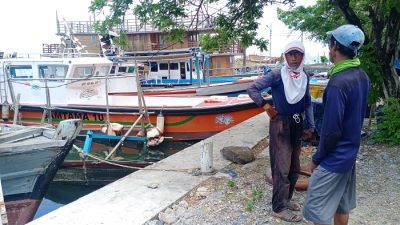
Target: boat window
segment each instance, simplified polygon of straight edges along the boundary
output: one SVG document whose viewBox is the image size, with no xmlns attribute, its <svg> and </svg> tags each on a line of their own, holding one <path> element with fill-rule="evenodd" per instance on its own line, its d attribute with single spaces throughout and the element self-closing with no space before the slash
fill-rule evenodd
<svg viewBox="0 0 400 225">
<path fill-rule="evenodd" d="M 68 70 L 68 66 L 66 65 L 39 65 L 39 78 L 41 79 L 45 78 L 56 79 L 61 79 L 59 80 L 51 80 L 53 81 L 57 81 L 61 82 L 65 81 L 63 80 L 66 76 Z"/>
<path fill-rule="evenodd" d="M 151 72 L 158 72 L 158 63 L 156 62 L 150 62 L 151 70 Z"/>
<path fill-rule="evenodd" d="M 179 66 L 178 67 L 178 63 L 170 63 L 169 66 L 170 66 L 170 70 L 178 70 Z"/>
<path fill-rule="evenodd" d="M 73 75 L 74 78 L 84 78 L 93 76 L 94 68 L 90 66 L 86 67 L 77 67 L 74 72 Z"/>
<path fill-rule="evenodd" d="M 116 66 L 112 66 L 110 71 L 110 75 L 115 75 Z"/>
<path fill-rule="evenodd" d="M 195 62 L 192 62 L 192 71 L 195 71 Z M 185 63 L 187 64 L 186 69 L 188 72 L 190 70 L 189 63 Z"/>
<path fill-rule="evenodd" d="M 101 73 L 96 75 L 100 76 L 105 76 L 109 73 L 110 69 L 110 66 L 101 66 L 99 70 L 99 73 Z"/>
<path fill-rule="evenodd" d="M 127 69 L 128 68 L 124 66 L 120 66 L 118 69 L 118 73 L 125 73 Z"/>
<path fill-rule="evenodd" d="M 32 66 L 30 65 L 11 65 L 9 68 L 10 74 L 12 78 L 33 78 L 33 73 Z"/>
<path fill-rule="evenodd" d="M 128 69 L 128 73 L 134 73 L 134 68 L 136 67 L 132 66 L 129 66 Z"/>
<path fill-rule="evenodd" d="M 161 63 L 159 64 L 160 70 L 168 70 L 168 63 Z"/>
</svg>

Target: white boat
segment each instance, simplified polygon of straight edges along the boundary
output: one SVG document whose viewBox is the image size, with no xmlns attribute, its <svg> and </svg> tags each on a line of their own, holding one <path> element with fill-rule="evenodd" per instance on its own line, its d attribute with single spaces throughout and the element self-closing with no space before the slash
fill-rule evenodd
<svg viewBox="0 0 400 225">
<path fill-rule="evenodd" d="M 84 129 L 101 130 L 102 126 L 108 122 L 131 126 L 141 115 L 146 118 L 147 124 L 156 123 L 158 114 L 162 114 L 164 118 L 164 136 L 171 137 L 175 140 L 196 140 L 206 138 L 216 133 L 231 127 L 261 112 L 260 108 L 256 106 L 248 96 L 232 97 L 190 97 L 144 96 L 142 100 L 136 96 L 121 96 L 109 95 L 109 93 L 119 93 L 127 91 L 133 92 L 138 90 L 135 81 L 137 81 L 136 76 L 109 76 L 109 72 L 112 65 L 111 61 L 100 57 L 54 58 L 9 58 L 0 60 L 0 95 L 3 105 L 9 103 L 18 104 L 22 122 L 32 124 L 39 123 L 46 118 L 50 122 L 58 122 L 62 120 L 75 118 L 83 120 Z M 152 112 L 143 114 L 143 106 L 146 106 L 147 112 Z M 43 111 L 50 112 L 44 118 Z M 3 112 L 2 117 L 7 119 Z M 16 98 L 20 93 L 20 99 Z"/>
<path fill-rule="evenodd" d="M 212 77 L 203 80 L 202 74 L 200 77 L 200 83 L 198 79 L 151 79 L 147 79 L 149 76 L 148 71 L 144 70 L 143 64 L 123 63 L 113 63 L 110 73 L 110 77 L 136 76 L 136 72 L 135 68 L 138 68 L 139 79 L 143 92 L 144 96 L 204 96 L 221 95 L 236 96 L 240 94 L 244 94 L 249 86 L 259 76 L 239 77 Z M 134 87 L 126 88 L 120 88 L 120 86 L 115 83 L 109 85 L 109 95 L 118 95 L 122 96 L 137 95 L 136 81 L 131 81 L 135 83 Z"/>
</svg>

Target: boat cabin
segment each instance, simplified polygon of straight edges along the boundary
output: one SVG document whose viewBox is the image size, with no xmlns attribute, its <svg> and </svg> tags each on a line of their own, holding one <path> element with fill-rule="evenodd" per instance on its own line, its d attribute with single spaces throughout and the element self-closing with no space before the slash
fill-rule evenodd
<svg viewBox="0 0 400 225">
<path fill-rule="evenodd" d="M 21 102 L 28 102 L 34 104 L 46 104 L 48 97 L 51 103 L 57 104 L 57 102 L 65 102 L 66 94 L 66 89 L 78 89 L 85 90 L 86 95 L 80 97 L 89 97 L 97 92 L 88 90 L 97 90 L 100 85 L 104 85 L 104 77 L 108 76 L 112 64 L 108 59 L 99 57 L 63 58 L 55 58 L 39 57 L 37 58 L 6 58 L 0 60 L 0 91 L 1 103 L 7 102 L 12 103 L 16 102 L 15 95 L 20 94 Z M 97 77 L 99 79 L 92 79 Z"/>
</svg>

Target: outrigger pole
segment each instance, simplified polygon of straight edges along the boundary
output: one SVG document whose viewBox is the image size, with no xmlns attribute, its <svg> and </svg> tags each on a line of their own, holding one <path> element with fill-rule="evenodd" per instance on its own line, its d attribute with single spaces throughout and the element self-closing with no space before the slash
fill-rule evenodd
<svg viewBox="0 0 400 225">
<path fill-rule="evenodd" d="M 139 76 L 137 68 L 137 62 L 135 59 L 135 68 L 136 78 L 138 98 L 139 108 L 139 116 L 129 129 L 114 147 L 106 157 L 106 161 L 117 149 L 121 144 L 129 135 L 140 120 L 141 122 L 141 126 L 142 134 L 145 134 L 145 129 L 143 121 L 144 118 L 148 119 L 147 120 L 150 124 L 150 120 L 148 112 L 146 106 L 144 97 L 143 92 L 140 85 L 138 76 Z M 107 110 L 108 110 L 108 99 L 107 101 Z M 108 89 L 107 91 L 107 100 L 108 98 Z M 106 118 L 109 120 L 109 117 Z M 107 115 L 108 115 L 108 111 L 107 111 Z"/>
</svg>

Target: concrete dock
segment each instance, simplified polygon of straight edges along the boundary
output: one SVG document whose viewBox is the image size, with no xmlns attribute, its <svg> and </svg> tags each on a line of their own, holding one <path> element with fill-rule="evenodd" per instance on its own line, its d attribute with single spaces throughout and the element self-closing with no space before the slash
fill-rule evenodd
<svg viewBox="0 0 400 225">
<path fill-rule="evenodd" d="M 140 170 L 129 175 L 79 199 L 29 223 L 29 225 L 89 225 L 98 224 L 141 225 L 157 216 L 162 211 L 182 198 L 189 192 L 210 176 L 205 175 L 195 176 L 187 172 L 200 167 L 201 149 L 201 141 L 181 151 L 146 168 L 152 170 Z M 264 113 L 262 113 L 240 124 L 213 136 L 204 141 L 213 141 L 213 166 L 217 171 L 222 169 L 232 163 L 224 159 L 219 151 L 226 146 L 240 146 L 252 148 L 268 136 L 268 116 Z"/>
</svg>

